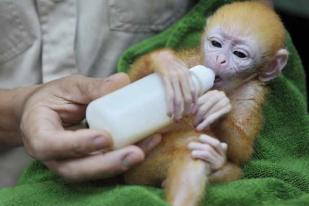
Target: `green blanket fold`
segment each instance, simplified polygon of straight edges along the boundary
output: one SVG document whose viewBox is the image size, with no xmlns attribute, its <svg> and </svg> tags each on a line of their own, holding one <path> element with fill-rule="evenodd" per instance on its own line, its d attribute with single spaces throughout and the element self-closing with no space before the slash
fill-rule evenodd
<svg viewBox="0 0 309 206">
<path fill-rule="evenodd" d="M 296 50 L 288 34 L 287 45 L 290 54 L 290 58 L 287 66 L 280 77 L 272 82 L 270 86 L 272 90 L 264 107 L 265 125 L 255 145 L 255 153 L 252 160 L 244 166 L 245 177 L 240 180 L 228 183 L 209 186 L 207 196 L 202 205 L 243 205 L 247 206 L 260 205 L 309 205 L 309 116 L 307 112 L 306 94 L 304 70 Z M 24 173 L 16 187 L 0 189 L 0 205 L 57 205 L 122 206 L 133 205 L 140 206 L 165 205 L 163 189 L 152 187 L 120 185 L 111 183 L 107 184 L 101 181 L 81 184 L 67 184 L 54 174 L 46 169 L 40 162 L 34 161 Z M 197 46 L 203 29 L 206 17 L 219 6 L 230 1 L 210 0 L 200 0 L 198 4 L 182 19 L 167 30 L 156 36 L 132 47 L 126 51 L 120 60 L 118 66 L 119 71 L 127 71 L 128 67 L 136 58 L 145 53 L 161 47 L 184 48 Z"/>
</svg>

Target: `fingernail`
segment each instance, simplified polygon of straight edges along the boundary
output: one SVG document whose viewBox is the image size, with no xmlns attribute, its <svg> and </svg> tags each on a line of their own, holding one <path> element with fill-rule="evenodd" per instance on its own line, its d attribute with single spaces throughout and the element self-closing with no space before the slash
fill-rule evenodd
<svg viewBox="0 0 309 206">
<path fill-rule="evenodd" d="M 95 149 L 101 149 L 106 147 L 109 146 L 109 142 L 107 138 L 103 136 L 98 136 L 94 138 L 93 143 L 95 147 Z"/>
<path fill-rule="evenodd" d="M 209 137 L 205 134 L 203 134 L 199 136 L 199 139 L 203 141 L 207 141 L 207 137 Z"/>
<path fill-rule="evenodd" d="M 193 143 L 192 142 L 188 144 L 187 147 L 190 151 L 191 150 L 193 149 Z"/>
<path fill-rule="evenodd" d="M 135 154 L 131 153 L 129 153 L 123 158 L 122 163 L 126 168 L 129 168 L 135 165 L 138 161 L 138 159 L 137 159 Z"/>
<path fill-rule="evenodd" d="M 191 154 L 192 156 L 196 158 L 198 156 L 199 152 L 194 150 L 193 150 Z"/>
<path fill-rule="evenodd" d="M 227 149 L 227 146 L 229 146 L 225 143 L 220 143 L 220 144 L 223 149 Z"/>
</svg>

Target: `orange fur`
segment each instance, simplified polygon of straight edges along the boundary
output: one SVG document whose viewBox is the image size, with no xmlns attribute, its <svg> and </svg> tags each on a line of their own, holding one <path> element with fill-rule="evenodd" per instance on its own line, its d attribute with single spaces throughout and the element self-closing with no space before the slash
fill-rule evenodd
<svg viewBox="0 0 309 206">
<path fill-rule="evenodd" d="M 254 140 L 258 135 L 263 123 L 262 112 L 262 106 L 268 90 L 264 84 L 257 80 L 253 80 L 244 84 L 233 92 L 228 94 L 232 105 L 232 111 L 212 125 L 209 130 L 202 132 L 215 137 L 228 144 L 228 149 L 227 154 L 228 162 L 222 168 L 207 175 L 209 171 L 207 163 L 199 160 L 195 160 L 191 158 L 191 152 L 187 148 L 187 144 L 191 141 L 196 139 L 203 133 L 195 132 L 191 117 L 184 119 L 180 122 L 162 130 L 163 139 L 159 146 L 151 152 L 143 163 L 132 169 L 125 174 L 125 182 L 133 184 L 138 184 L 159 185 L 166 179 L 166 186 L 165 190 L 166 197 L 169 203 L 174 206 L 186 206 L 190 205 L 195 206 L 200 202 L 207 182 L 212 183 L 226 182 L 241 178 L 242 174 L 240 167 L 241 164 L 249 160 L 253 152 L 253 148 Z M 262 47 L 266 49 L 267 57 L 271 58 L 275 51 L 284 46 L 284 31 L 279 18 L 270 8 L 262 4 L 255 2 L 229 4 L 222 7 L 211 17 L 201 41 L 203 43 L 207 29 L 218 25 L 222 25 L 226 28 L 234 28 L 239 34 L 237 35 L 252 35 L 261 39 Z M 177 52 L 170 49 L 161 49 L 145 55 L 138 59 L 131 67 L 129 74 L 132 82 L 144 76 L 153 72 L 157 54 L 170 53 L 185 62 L 189 68 L 202 63 L 201 53 L 204 55 L 203 47 L 201 51 L 197 48 Z M 274 19 L 275 22 L 272 28 L 265 28 L 264 23 L 270 19 Z M 274 46 L 267 51 L 269 42 L 273 42 Z"/>
</svg>

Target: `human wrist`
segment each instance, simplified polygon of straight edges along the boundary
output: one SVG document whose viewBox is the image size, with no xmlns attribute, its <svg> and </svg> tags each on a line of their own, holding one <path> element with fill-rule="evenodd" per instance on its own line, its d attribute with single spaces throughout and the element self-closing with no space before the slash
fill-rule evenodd
<svg viewBox="0 0 309 206">
<path fill-rule="evenodd" d="M 39 88 L 40 88 L 40 85 L 34 85 L 30 86 L 17 88 L 12 91 L 11 101 L 12 103 L 12 110 L 15 120 L 15 121 L 19 128 L 19 126 L 21 118 L 24 108 L 25 105 L 30 96 Z"/>
<path fill-rule="evenodd" d="M 0 89 L 1 100 L 0 103 L 0 111 L 1 115 L 0 120 L 0 145 L 11 146 L 17 146 L 22 145 L 22 140 L 19 126 L 22 113 L 24 105 L 27 100 L 32 94 L 38 86 L 31 86 L 27 87 L 23 87 L 14 89 Z"/>
</svg>

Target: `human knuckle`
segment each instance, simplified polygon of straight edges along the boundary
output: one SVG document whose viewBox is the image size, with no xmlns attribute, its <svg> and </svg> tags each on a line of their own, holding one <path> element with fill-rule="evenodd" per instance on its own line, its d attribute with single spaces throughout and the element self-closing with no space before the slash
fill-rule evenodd
<svg viewBox="0 0 309 206">
<path fill-rule="evenodd" d="M 84 154 L 85 150 L 86 149 L 84 145 L 83 145 L 78 142 L 72 142 L 72 146 L 71 148 L 73 153 L 77 155 L 78 156 Z"/>
<path fill-rule="evenodd" d="M 30 155 L 34 158 L 39 160 L 43 160 L 46 159 L 47 149 L 45 145 L 45 144 L 41 143 L 43 142 L 34 138 L 30 140 L 28 145 L 27 148 L 28 151 Z"/>
</svg>

